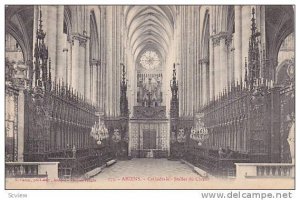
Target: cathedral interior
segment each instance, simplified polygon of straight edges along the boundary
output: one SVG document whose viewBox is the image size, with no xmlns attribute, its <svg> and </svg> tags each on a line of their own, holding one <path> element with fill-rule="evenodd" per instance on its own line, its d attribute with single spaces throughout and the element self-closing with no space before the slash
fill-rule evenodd
<svg viewBox="0 0 300 200">
<path fill-rule="evenodd" d="M 111 162 L 123 163 L 155 160 L 156 163 L 182 160 L 214 176 L 233 177 L 238 175 L 237 163 L 250 163 L 256 167 L 257 172 L 254 176 L 291 176 L 294 162 L 295 85 L 295 19 L 293 6 L 259 5 L 195 5 L 191 6 L 175 5 L 98 5 L 7 5 L 5 9 L 5 146 L 6 177 L 50 176 L 49 171 L 44 174 L 34 163 L 59 163 L 57 167 L 57 178 L 79 177 Z M 261 166 L 262 162 L 270 165 Z"/>
</svg>

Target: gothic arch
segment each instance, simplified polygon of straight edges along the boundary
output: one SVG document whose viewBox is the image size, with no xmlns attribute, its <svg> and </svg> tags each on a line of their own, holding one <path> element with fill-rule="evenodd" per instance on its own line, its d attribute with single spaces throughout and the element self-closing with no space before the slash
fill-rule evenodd
<svg viewBox="0 0 300 200">
<path fill-rule="evenodd" d="M 11 35 L 18 43 L 20 46 L 23 56 L 23 61 L 28 60 L 25 58 L 28 58 L 28 50 L 26 50 L 26 46 L 25 46 L 24 42 L 20 36 L 21 33 L 20 33 L 9 25 L 6 28 L 6 33 Z"/>
<path fill-rule="evenodd" d="M 66 29 L 66 34 L 69 36 L 72 32 L 72 18 L 71 11 L 69 6 L 64 6 L 64 29 Z"/>
<path fill-rule="evenodd" d="M 287 59 L 285 60 L 277 67 L 276 72 L 276 84 L 283 85 L 285 84 L 285 81 L 291 78 L 289 74 L 289 71 L 291 67 L 294 67 L 294 61 L 290 59 Z M 293 68 L 292 70 L 294 70 Z"/>
<path fill-rule="evenodd" d="M 94 11 L 91 11 L 90 16 L 90 50 L 90 61 L 99 61 L 100 59 L 100 55 L 99 48 L 100 48 L 98 36 L 98 31 L 97 26 L 96 19 Z"/>
<path fill-rule="evenodd" d="M 207 9 L 204 17 L 203 26 L 202 35 L 201 44 L 202 42 L 201 51 L 202 56 L 200 57 L 209 59 L 209 45 L 210 29 L 210 22 L 209 24 L 210 18 L 209 12 Z"/>
<path fill-rule="evenodd" d="M 226 16 L 227 21 L 226 25 L 226 29 L 229 35 L 230 35 L 235 32 L 234 27 L 235 29 L 235 19 L 234 21 L 235 17 L 234 6 L 228 6 L 227 9 L 227 18 Z"/>
<path fill-rule="evenodd" d="M 209 46 L 210 38 L 210 17 L 209 10 L 206 10 L 204 17 L 202 33 L 201 44 L 201 51 L 200 49 L 201 55 L 200 57 L 201 61 L 200 70 L 201 74 L 200 74 L 202 78 L 201 77 L 203 83 L 201 84 L 202 90 L 202 94 L 204 94 L 202 98 L 203 102 L 206 102 L 209 98 L 209 85 L 210 79 L 209 75 L 210 65 L 209 61 L 210 55 L 210 44 Z"/>
<path fill-rule="evenodd" d="M 276 67 L 278 63 L 278 55 L 281 44 L 290 33 L 294 32 L 294 10 L 293 6 L 265 6 L 266 26 L 266 49 L 267 57 L 270 61 L 269 66 L 270 66 L 270 70 L 268 74 L 267 75 L 268 78 L 275 79 L 275 73 Z"/>
<path fill-rule="evenodd" d="M 9 6 L 6 10 L 7 16 L 6 14 L 5 25 L 5 32 L 9 34 L 14 38 L 16 39 L 20 46 L 23 54 L 24 62 L 26 62 L 30 60 L 32 61 L 32 47 L 33 31 L 32 33 L 33 27 L 33 18 L 34 10 L 33 6 Z"/>
</svg>

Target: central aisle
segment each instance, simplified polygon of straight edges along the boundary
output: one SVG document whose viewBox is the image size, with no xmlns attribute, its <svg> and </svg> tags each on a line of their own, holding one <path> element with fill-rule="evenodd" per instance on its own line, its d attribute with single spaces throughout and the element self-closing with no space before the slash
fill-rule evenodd
<svg viewBox="0 0 300 200">
<path fill-rule="evenodd" d="M 170 161 L 166 159 L 159 159 L 137 158 L 134 159 L 125 161 L 119 161 L 111 167 L 104 168 L 102 172 L 94 177 L 92 177 L 98 181 L 132 181 L 134 182 L 139 180 L 137 179 L 141 179 L 144 181 L 164 181 L 163 178 L 169 177 L 181 179 L 185 178 L 194 177 L 201 177 L 195 173 L 190 167 L 184 164 L 179 161 Z"/>
</svg>

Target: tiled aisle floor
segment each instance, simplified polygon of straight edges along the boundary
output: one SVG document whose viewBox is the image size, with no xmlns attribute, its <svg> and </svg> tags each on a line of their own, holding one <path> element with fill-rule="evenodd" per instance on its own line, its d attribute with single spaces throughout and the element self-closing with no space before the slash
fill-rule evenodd
<svg viewBox="0 0 300 200">
<path fill-rule="evenodd" d="M 138 159 L 134 159 L 126 161 L 119 161 L 111 167 L 105 168 L 101 173 L 93 178 L 97 180 L 106 180 L 114 178 L 115 179 L 120 179 L 128 177 L 150 178 L 169 177 L 192 177 L 199 176 L 194 172 L 193 172 L 191 168 L 185 164 L 184 164 L 179 161 L 170 161 L 166 159 L 154 159 L 140 158 Z"/>
</svg>

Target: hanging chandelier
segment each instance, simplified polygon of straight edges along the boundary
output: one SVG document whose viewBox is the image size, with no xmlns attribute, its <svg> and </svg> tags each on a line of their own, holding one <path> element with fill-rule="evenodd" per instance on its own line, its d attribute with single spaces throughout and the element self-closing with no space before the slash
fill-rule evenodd
<svg viewBox="0 0 300 200">
<path fill-rule="evenodd" d="M 96 140 L 98 145 L 101 145 L 103 140 L 108 138 L 109 137 L 108 130 L 105 126 L 104 122 L 100 122 L 99 120 L 98 124 L 96 121 L 95 123 L 91 130 L 91 131 L 90 135 Z"/>
<path fill-rule="evenodd" d="M 199 146 L 202 146 L 203 142 L 208 139 L 208 136 L 209 138 L 207 127 L 206 129 L 203 122 L 199 120 L 197 123 L 195 128 L 193 127 L 192 126 L 190 137 L 192 140 L 197 141 Z"/>
</svg>

